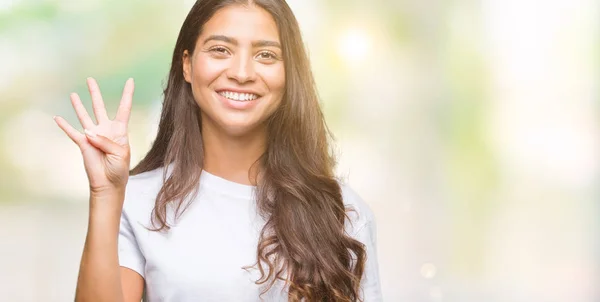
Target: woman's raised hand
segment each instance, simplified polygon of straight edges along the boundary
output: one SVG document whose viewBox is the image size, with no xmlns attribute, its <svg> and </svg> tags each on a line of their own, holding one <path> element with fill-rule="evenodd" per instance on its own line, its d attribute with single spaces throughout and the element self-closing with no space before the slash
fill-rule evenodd
<svg viewBox="0 0 600 302">
<path fill-rule="evenodd" d="M 130 155 L 130 147 L 128 137 L 128 125 L 131 109 L 134 90 L 134 82 L 131 78 L 126 81 L 119 107 L 114 120 L 110 120 L 107 114 L 98 84 L 93 78 L 87 78 L 87 84 L 92 99 L 93 109 L 98 124 L 96 124 L 90 117 L 77 94 L 72 92 L 70 98 L 79 120 L 84 129 L 84 134 L 75 129 L 63 117 L 55 116 L 54 119 L 58 125 L 79 147 L 82 153 L 85 168 L 89 181 L 91 193 L 97 195 L 110 194 L 116 191 L 123 193 L 129 177 Z"/>
</svg>

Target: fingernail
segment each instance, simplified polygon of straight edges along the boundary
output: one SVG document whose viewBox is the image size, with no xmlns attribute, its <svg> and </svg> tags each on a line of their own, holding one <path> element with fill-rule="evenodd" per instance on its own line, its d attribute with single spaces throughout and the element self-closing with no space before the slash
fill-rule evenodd
<svg viewBox="0 0 600 302">
<path fill-rule="evenodd" d="M 84 129 L 85 134 L 90 137 L 93 138 L 97 137 L 95 136 L 97 135 L 93 132 L 87 129 Z"/>
</svg>

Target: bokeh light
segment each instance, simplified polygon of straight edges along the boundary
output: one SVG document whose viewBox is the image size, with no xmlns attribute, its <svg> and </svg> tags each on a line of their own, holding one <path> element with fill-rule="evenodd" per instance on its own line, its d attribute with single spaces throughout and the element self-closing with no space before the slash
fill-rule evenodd
<svg viewBox="0 0 600 302">
<path fill-rule="evenodd" d="M 362 30 L 358 29 L 349 29 L 341 35 L 339 42 L 339 50 L 340 54 L 347 62 L 351 64 L 355 63 L 359 63 L 365 60 L 370 50 L 370 44 L 371 42 L 368 35 Z"/>
</svg>

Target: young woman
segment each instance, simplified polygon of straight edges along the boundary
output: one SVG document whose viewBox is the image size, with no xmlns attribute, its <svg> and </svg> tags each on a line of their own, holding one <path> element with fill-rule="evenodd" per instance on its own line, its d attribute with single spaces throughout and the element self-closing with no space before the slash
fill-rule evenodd
<svg viewBox="0 0 600 302">
<path fill-rule="evenodd" d="M 63 118 L 55 117 L 56 122 L 81 149 L 91 190 L 88 232 L 82 257 L 76 293 L 76 301 L 160 301 L 381 301 L 375 242 L 375 221 L 369 207 L 349 188 L 336 180 L 333 173 L 334 161 L 328 146 L 329 134 L 320 108 L 310 67 L 296 19 L 284 0 L 200 0 L 195 3 L 183 24 L 174 50 L 157 137 L 145 158 L 131 171 L 127 128 L 134 88 L 132 78 L 126 82 L 120 105 L 114 120 L 108 118 L 97 83 L 91 77 L 88 82 L 97 124 L 93 122 L 76 94 L 71 95 L 72 104 L 84 129 L 85 135 L 74 129 Z"/>
</svg>

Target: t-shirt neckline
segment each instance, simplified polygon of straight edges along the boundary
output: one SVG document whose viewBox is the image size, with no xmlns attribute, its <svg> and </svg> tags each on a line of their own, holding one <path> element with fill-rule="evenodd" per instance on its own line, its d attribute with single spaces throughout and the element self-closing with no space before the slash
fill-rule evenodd
<svg viewBox="0 0 600 302">
<path fill-rule="evenodd" d="M 257 187 L 255 186 L 242 184 L 228 180 L 210 173 L 203 169 L 200 176 L 200 186 L 203 187 L 210 188 L 224 194 L 229 195 L 251 199 L 254 197 L 254 193 Z"/>
</svg>

